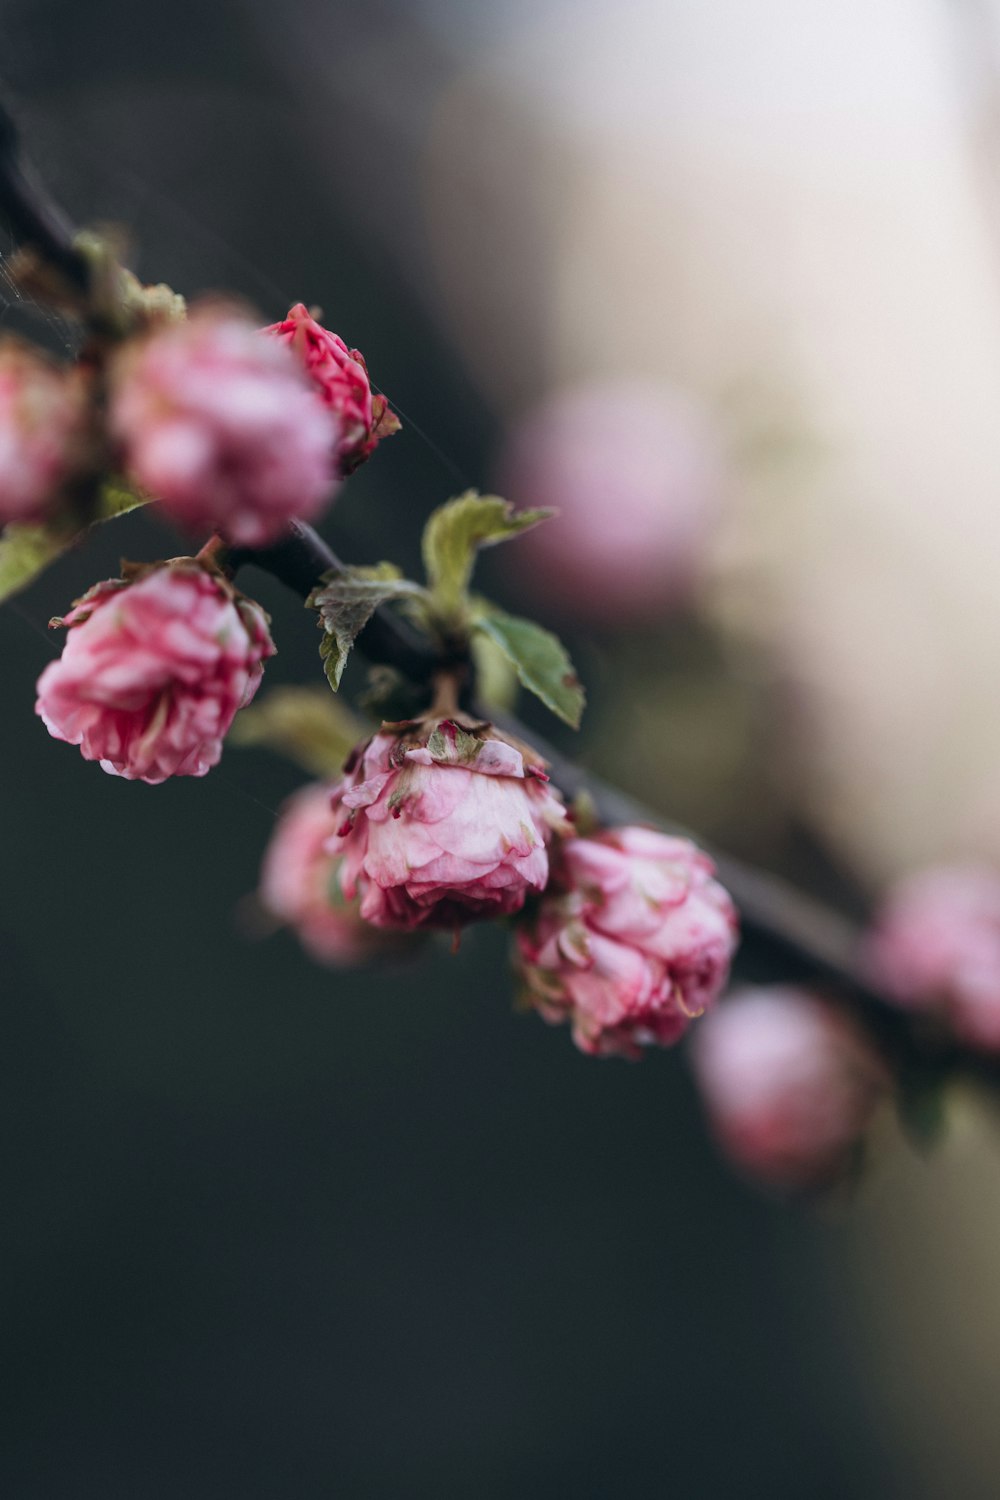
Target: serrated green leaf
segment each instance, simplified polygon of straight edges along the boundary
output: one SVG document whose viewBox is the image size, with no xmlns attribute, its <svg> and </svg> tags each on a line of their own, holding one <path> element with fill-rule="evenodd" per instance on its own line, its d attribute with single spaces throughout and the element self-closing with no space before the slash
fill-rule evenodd
<svg viewBox="0 0 1000 1500">
<path fill-rule="evenodd" d="M 496 496 L 481 496 L 475 491 L 468 491 L 432 512 L 424 530 L 422 544 L 424 564 L 434 606 L 438 614 L 447 620 L 460 612 L 464 605 L 477 551 L 482 547 L 492 545 L 514 536 L 548 518 L 553 512 L 541 509 L 515 512 L 509 503 Z"/>
<path fill-rule="evenodd" d="M 579 725 L 585 703 L 585 694 L 568 655 L 558 637 L 531 621 L 508 615 L 496 609 L 480 614 L 473 626 L 496 644 L 512 664 L 522 685 L 536 695 L 554 713 L 575 729 Z"/>
<path fill-rule="evenodd" d="M 392 599 L 399 599 L 424 594 L 421 586 L 400 577 L 398 568 L 386 562 L 372 567 L 351 568 L 330 576 L 308 597 L 307 606 L 318 610 L 318 625 L 325 632 L 319 648 L 326 675 L 334 691 L 338 690 L 345 665 L 355 640 L 380 605 Z"/>
<path fill-rule="evenodd" d="M 0 537 L 0 603 L 26 588 L 53 562 L 85 535 L 90 527 L 80 527 L 70 519 L 65 518 L 43 526 L 30 526 L 15 523 L 7 526 Z M 108 484 L 101 489 L 94 525 L 106 522 L 148 503 L 147 497 L 139 496 L 121 486 Z"/>
</svg>

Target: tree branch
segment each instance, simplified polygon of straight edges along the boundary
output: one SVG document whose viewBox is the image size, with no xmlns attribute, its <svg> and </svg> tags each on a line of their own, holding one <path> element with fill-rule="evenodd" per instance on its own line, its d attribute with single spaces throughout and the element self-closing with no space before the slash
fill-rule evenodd
<svg viewBox="0 0 1000 1500">
<path fill-rule="evenodd" d="M 832 996 L 862 1023 L 899 1072 L 930 1082 L 957 1071 L 1000 1086 L 1000 1061 L 958 1045 L 917 1017 L 899 1009 L 869 984 L 860 959 L 862 931 L 849 920 L 769 874 L 710 850 L 721 878 L 740 910 L 743 936 L 738 965 L 756 978 L 827 982 Z M 33 249 L 78 293 L 89 291 L 89 264 L 76 248 L 73 227 L 20 159 L 18 135 L 12 117 L 0 99 L 0 206 L 19 242 Z M 586 772 L 509 716 L 499 721 L 500 728 L 535 745 L 549 763 L 554 781 L 568 799 L 587 792 L 604 824 L 648 823 L 675 833 L 686 833 L 640 802 Z M 295 521 L 285 540 L 265 550 L 233 550 L 226 561 L 232 570 L 251 564 L 277 577 L 304 600 L 327 574 L 343 566 L 310 526 Z M 374 662 L 390 666 L 421 686 L 446 664 L 431 642 L 395 613 L 383 605 L 361 632 L 356 645 Z"/>
<path fill-rule="evenodd" d="M 227 555 L 227 568 L 235 573 L 241 566 L 253 565 L 273 575 L 304 599 L 321 583 L 324 574 L 344 572 L 343 564 L 310 526 L 294 520 L 287 536 L 271 547 L 257 550 L 233 549 Z M 357 645 L 372 661 L 394 667 L 406 677 L 419 684 L 427 683 L 443 663 L 431 642 L 403 619 L 383 606 L 376 611 L 359 636 Z"/>
<path fill-rule="evenodd" d="M 958 1045 L 919 1017 L 900 1009 L 869 982 L 861 959 L 863 931 L 850 920 L 770 874 L 709 848 L 720 878 L 740 910 L 743 940 L 736 969 L 755 978 L 821 984 L 834 1000 L 858 1019 L 893 1066 L 913 1077 L 929 1081 L 957 1071 L 1000 1085 L 1000 1061 Z M 634 798 L 594 776 L 556 750 L 512 716 L 492 714 L 500 730 L 534 745 L 548 762 L 553 780 L 568 800 L 587 793 L 604 825 L 649 824 L 692 839 L 703 847 L 705 842 Z M 295 521 L 290 537 L 270 549 L 230 553 L 230 568 L 251 564 L 268 571 L 305 599 L 325 573 L 343 566 L 310 526 Z M 442 663 L 430 642 L 387 606 L 381 606 L 359 636 L 356 645 L 373 663 L 391 665 L 418 684 L 427 683 Z"/>
<path fill-rule="evenodd" d="M 33 249 L 66 280 L 74 292 L 85 293 L 89 286 L 89 266 L 75 246 L 73 227 L 22 160 L 18 132 L 11 114 L 0 99 L 0 204 L 16 239 L 23 245 Z"/>
</svg>

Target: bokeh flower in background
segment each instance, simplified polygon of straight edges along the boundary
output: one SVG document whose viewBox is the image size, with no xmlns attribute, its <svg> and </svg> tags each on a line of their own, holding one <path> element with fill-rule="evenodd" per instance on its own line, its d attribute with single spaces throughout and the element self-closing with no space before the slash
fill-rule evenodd
<svg viewBox="0 0 1000 1500">
<path fill-rule="evenodd" d="M 888 1075 L 867 1039 L 846 1017 L 812 994 L 796 988 L 747 988 L 732 995 L 700 1023 L 692 1035 L 692 1061 L 710 1122 L 724 1152 L 749 1175 L 781 1188 L 796 1189 L 824 1185 L 846 1169 L 888 1085 Z"/>
<path fill-rule="evenodd" d="M 986 1049 L 1000 1050 L 1000 873 L 979 864 L 935 866 L 903 879 L 890 891 L 881 908 L 871 934 L 868 954 L 874 978 L 904 1006 L 926 1012 L 951 1027 L 965 1040 Z"/>
<path fill-rule="evenodd" d="M 83 453 L 86 407 L 82 382 L 77 371 L 62 370 L 16 340 L 7 338 L 0 345 L 0 523 L 41 521 L 57 499 L 59 489 L 73 473 Z"/>
<path fill-rule="evenodd" d="M 500 461 L 500 489 L 519 505 L 552 507 L 558 516 L 526 538 L 515 563 L 517 583 L 569 617 L 620 627 L 662 618 L 689 604 L 703 573 L 707 550 L 720 512 L 725 482 L 720 440 L 706 411 L 683 393 L 651 381 L 606 378 L 563 389 L 538 404 L 513 427 Z"/>
<path fill-rule="evenodd" d="M 337 967 L 359 964 L 387 949 L 387 935 L 361 918 L 357 902 L 345 899 L 339 879 L 339 860 L 326 850 L 337 828 L 331 801 L 331 787 L 323 783 L 310 783 L 285 802 L 263 860 L 258 895 L 265 912 L 293 929 L 307 952 L 319 962 Z"/>
<path fill-rule="evenodd" d="M 189 532 L 218 530 L 231 543 L 256 547 L 275 539 L 293 516 L 315 520 L 336 485 L 335 453 L 341 430 L 340 420 L 314 390 L 299 362 L 279 340 L 267 338 L 246 318 L 211 304 L 194 309 L 188 322 L 164 327 L 124 347 L 113 371 L 110 427 L 122 446 L 125 468 L 141 489 L 160 500 L 169 519 Z"/>
</svg>

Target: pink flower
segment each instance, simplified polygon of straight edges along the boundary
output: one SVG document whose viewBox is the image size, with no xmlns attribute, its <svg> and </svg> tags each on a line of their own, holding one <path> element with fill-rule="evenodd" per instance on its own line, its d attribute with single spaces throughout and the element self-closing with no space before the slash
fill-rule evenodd
<svg viewBox="0 0 1000 1500">
<path fill-rule="evenodd" d="M 695 1030 L 692 1063 L 714 1131 L 726 1154 L 749 1173 L 777 1186 L 800 1189 L 829 1181 L 843 1171 L 888 1086 L 887 1071 L 862 1034 L 846 1018 L 809 993 L 792 988 L 746 989 L 726 1000 Z"/>
<path fill-rule="evenodd" d="M 357 902 L 345 900 L 339 881 L 340 860 L 325 849 L 337 830 L 329 786 L 315 782 L 296 793 L 285 804 L 263 861 L 259 893 L 262 904 L 274 917 L 294 928 L 304 948 L 319 962 L 339 966 L 359 964 L 385 948 L 386 937 L 361 918 Z"/>
<path fill-rule="evenodd" d="M 220 760 L 223 739 L 238 709 L 251 700 L 262 678 L 262 662 L 274 653 L 265 615 L 258 605 L 238 595 L 224 580 L 191 558 L 136 571 L 135 582 L 109 580 L 93 587 L 60 623 L 70 628 L 61 658 L 47 667 L 39 679 L 36 709 L 52 736 L 80 747 L 85 760 L 98 760 L 108 773 L 156 784 L 176 775 L 202 776 Z"/>
<path fill-rule="evenodd" d="M 554 507 L 557 517 L 525 534 L 509 564 L 516 584 L 573 619 L 596 621 L 600 628 L 658 619 L 688 604 L 705 571 L 726 483 L 720 442 L 706 411 L 682 392 L 646 379 L 600 379 L 558 392 L 527 413 L 510 435 L 501 461 L 500 490 L 517 504 Z"/>
<path fill-rule="evenodd" d="M 347 474 L 368 458 L 382 438 L 400 429 L 399 421 L 388 407 L 384 397 L 373 393 L 364 358 L 358 349 L 349 349 L 344 340 L 318 323 L 301 302 L 291 308 L 285 320 L 267 327 L 264 332 L 275 336 L 294 350 L 328 406 L 340 419 L 341 431 L 338 453 L 341 472 Z"/>
<path fill-rule="evenodd" d="M 571 838 L 564 845 L 556 875 L 536 914 L 518 930 L 519 964 L 529 1002 L 550 1022 L 571 1021 L 575 1044 L 586 1053 L 639 1057 L 642 1046 L 673 1044 L 691 1020 L 712 1004 L 725 984 L 737 939 L 737 915 L 728 894 L 713 878 L 714 864 L 690 842 L 641 827 L 624 827 L 592 837 Z"/>
<path fill-rule="evenodd" d="M 938 866 L 902 880 L 886 899 L 869 939 L 868 958 L 874 978 L 900 1005 L 937 1014 L 963 1039 L 979 1048 L 1000 1049 L 1000 875 L 986 867 L 974 866 Z"/>
<path fill-rule="evenodd" d="M 12 338 L 0 344 L 0 526 L 9 522 L 43 522 L 62 485 L 70 477 L 82 456 L 85 416 L 84 389 L 78 377 L 51 364 Z"/>
<path fill-rule="evenodd" d="M 497 917 L 520 909 L 529 890 L 542 890 L 548 878 L 547 840 L 553 830 L 566 826 L 563 807 L 539 766 L 525 763 L 523 752 L 496 736 L 489 726 L 464 726 L 449 718 L 400 726 L 400 732 L 381 732 L 356 753 L 332 799 L 340 827 L 329 852 L 342 856 L 340 883 L 348 900 L 359 894 L 361 917 L 379 927 L 455 929 L 474 920 Z"/>
<path fill-rule="evenodd" d="M 251 323 L 233 312 L 206 307 L 181 323 L 166 325 L 125 347 L 113 370 L 109 428 L 122 445 L 124 463 L 135 483 L 162 502 L 165 511 L 183 529 L 199 531 L 217 530 L 234 545 L 262 546 L 279 536 L 293 516 L 314 519 L 333 491 L 340 424 L 304 377 L 296 360 L 277 341 L 261 339 Z"/>
</svg>

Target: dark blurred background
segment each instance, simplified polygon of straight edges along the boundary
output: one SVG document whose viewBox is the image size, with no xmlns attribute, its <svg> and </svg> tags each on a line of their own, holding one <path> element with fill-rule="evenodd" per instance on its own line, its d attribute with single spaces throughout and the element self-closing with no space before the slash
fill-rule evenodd
<svg viewBox="0 0 1000 1500">
<path fill-rule="evenodd" d="M 336 974 L 311 965 L 288 934 L 250 942 L 236 920 L 283 798 L 303 776 L 261 750 L 230 749 L 209 778 L 149 788 L 112 779 L 48 737 L 32 713 L 34 679 L 59 646 L 44 622 L 119 561 L 176 551 L 168 532 L 141 513 L 117 524 L 0 612 L 6 707 L 0 889 L 4 1363 L 2 1493 L 14 1500 L 300 1497 L 841 1497 L 995 1496 L 1000 1447 L 993 1417 L 1000 1184 L 988 1128 L 969 1102 L 935 1162 L 916 1162 L 887 1129 L 858 1193 L 830 1207 L 783 1206 L 740 1184 L 711 1148 L 680 1056 L 600 1064 L 576 1054 L 565 1033 L 513 1014 L 504 933 L 484 930 L 401 971 Z M 995 712 L 962 643 L 993 620 L 979 573 L 995 522 L 997 337 L 989 209 L 979 190 L 991 8 L 850 4 L 834 23 L 769 0 L 751 28 L 733 3 L 562 7 L 472 0 L 178 4 L 161 16 L 119 0 L 0 0 L 0 70 L 37 165 L 76 220 L 129 225 L 137 271 L 185 292 L 231 288 L 272 321 L 301 298 L 362 351 L 405 426 L 345 488 L 324 530 L 344 556 L 416 566 L 421 523 L 435 502 L 517 470 L 520 423 L 561 388 L 633 375 L 696 403 L 717 434 L 727 491 L 701 590 L 642 620 L 572 618 L 539 588 L 531 608 L 570 637 L 593 696 L 579 751 L 589 763 L 731 847 L 848 900 L 913 859 L 948 852 L 948 826 L 995 838 Z M 300 603 L 267 577 L 245 584 L 272 611 L 279 650 L 268 684 L 316 680 L 316 634 Z M 909 234 L 910 213 L 942 213 L 934 169 L 954 188 L 951 240 Z M 6 291 L 2 323 L 58 346 L 64 331 Z M 905 674 L 938 669 L 910 626 L 936 610 L 933 638 L 959 688 Z M 528 607 L 513 552 L 484 569 L 485 583 Z M 955 403 L 896 374 L 941 367 Z M 914 349 L 879 327 L 888 287 Z M 948 714 L 950 730 L 915 742 L 913 722 Z M 930 409 L 940 413 L 933 463 L 920 453 Z M 982 423 L 954 420 L 967 385 Z M 885 209 L 886 181 L 912 196 Z"/>
</svg>

